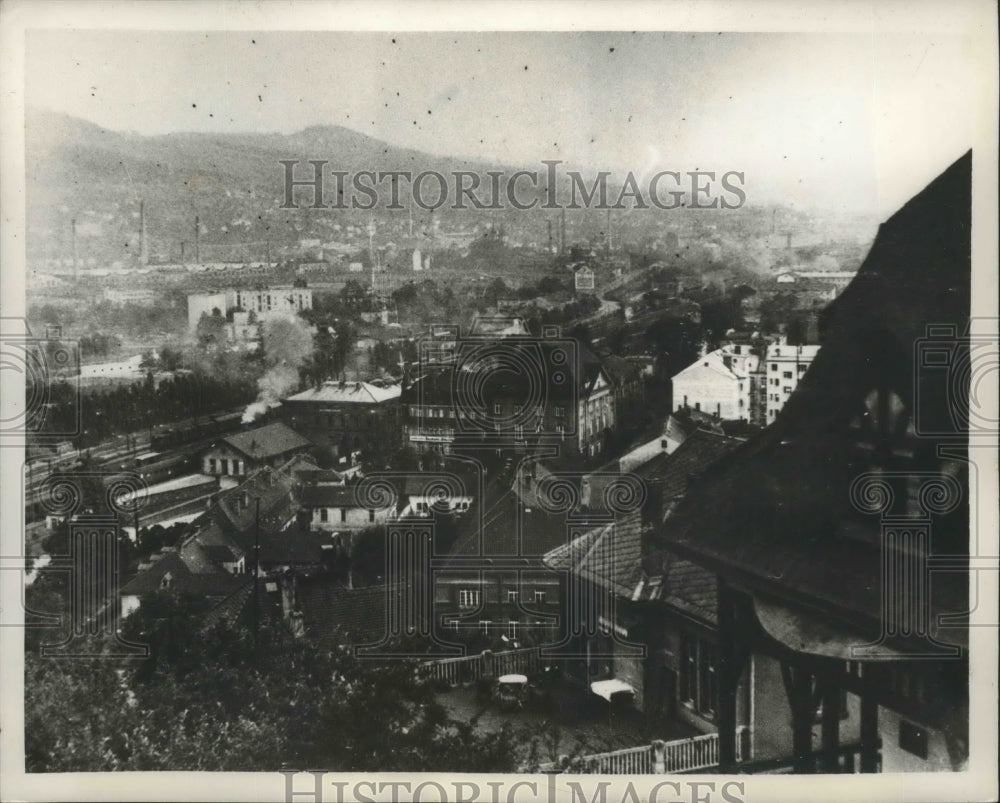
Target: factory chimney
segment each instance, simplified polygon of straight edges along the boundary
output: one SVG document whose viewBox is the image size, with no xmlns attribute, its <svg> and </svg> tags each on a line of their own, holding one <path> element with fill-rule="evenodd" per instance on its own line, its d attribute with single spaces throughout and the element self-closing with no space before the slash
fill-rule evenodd
<svg viewBox="0 0 1000 803">
<path fill-rule="evenodd" d="M 148 265 L 149 259 L 146 225 L 144 210 L 144 201 L 140 200 L 140 247 L 139 258 L 140 264 L 144 266 Z"/>
<path fill-rule="evenodd" d="M 79 276 L 77 243 L 76 230 L 76 218 L 71 218 L 71 237 L 72 257 L 73 277 L 74 281 L 78 280 Z"/>
<path fill-rule="evenodd" d="M 195 219 L 195 263 L 200 265 L 200 218 L 196 214 Z"/>
</svg>

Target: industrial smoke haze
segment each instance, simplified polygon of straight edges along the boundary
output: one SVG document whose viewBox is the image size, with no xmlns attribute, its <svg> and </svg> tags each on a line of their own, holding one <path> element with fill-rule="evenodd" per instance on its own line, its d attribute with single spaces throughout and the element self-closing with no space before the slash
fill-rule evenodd
<svg viewBox="0 0 1000 803">
<path fill-rule="evenodd" d="M 306 323 L 293 315 L 275 315 L 268 317 L 263 326 L 262 347 L 264 356 L 265 372 L 258 381 L 259 392 L 257 400 L 247 407 L 241 420 L 248 424 L 267 411 L 270 406 L 279 402 L 280 398 L 296 388 L 299 381 L 299 371 L 312 353 L 312 334 Z"/>
</svg>

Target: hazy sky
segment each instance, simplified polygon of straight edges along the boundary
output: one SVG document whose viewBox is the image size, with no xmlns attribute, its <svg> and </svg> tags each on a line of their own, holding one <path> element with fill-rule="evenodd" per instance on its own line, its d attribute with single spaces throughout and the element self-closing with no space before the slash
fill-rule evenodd
<svg viewBox="0 0 1000 803">
<path fill-rule="evenodd" d="M 340 124 L 400 145 L 432 152 L 531 166 L 552 158 L 600 169 L 744 170 L 749 199 L 874 212 L 884 217 L 970 146 L 977 76 L 965 41 L 955 38 L 913 35 L 575 33 L 403 34 L 33 31 L 27 37 L 26 100 L 29 105 L 66 112 L 112 129 L 152 134 L 176 131 L 296 131 L 313 124 Z M 331 154 L 303 154 L 301 158 L 327 158 Z"/>
</svg>

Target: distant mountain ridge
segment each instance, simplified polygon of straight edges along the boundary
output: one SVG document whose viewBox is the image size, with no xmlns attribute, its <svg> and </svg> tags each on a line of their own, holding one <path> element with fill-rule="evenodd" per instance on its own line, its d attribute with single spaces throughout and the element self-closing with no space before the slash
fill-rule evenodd
<svg viewBox="0 0 1000 803">
<path fill-rule="evenodd" d="M 26 116 L 26 176 L 28 196 L 28 249 L 34 256 L 70 256 L 70 219 L 78 219 L 78 246 L 104 259 L 136 252 L 139 201 L 143 199 L 151 253 L 179 254 L 179 242 L 194 240 L 194 216 L 200 217 L 204 247 L 260 242 L 289 243 L 308 236 L 334 239 L 333 219 L 345 225 L 362 225 L 370 213 L 359 210 L 332 212 L 282 210 L 284 169 L 280 160 L 299 160 L 295 178 L 311 177 L 310 158 L 329 161 L 328 169 L 348 172 L 408 170 L 412 172 L 469 170 L 481 174 L 504 167 L 406 149 L 338 125 L 316 125 L 290 135 L 271 133 L 173 133 L 151 136 L 108 130 L 92 123 L 60 113 L 31 109 Z M 323 193 L 332 201 L 333 180 L 327 176 Z M 437 191 L 429 183 L 426 194 L 433 200 Z"/>
</svg>

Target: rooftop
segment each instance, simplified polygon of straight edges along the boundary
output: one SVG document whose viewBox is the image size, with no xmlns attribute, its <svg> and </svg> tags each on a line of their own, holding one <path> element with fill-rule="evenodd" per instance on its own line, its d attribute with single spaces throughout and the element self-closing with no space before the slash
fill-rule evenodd
<svg viewBox="0 0 1000 803">
<path fill-rule="evenodd" d="M 304 402 L 343 403 L 354 403 L 377 404 L 394 400 L 399 398 L 401 394 L 401 387 L 397 384 L 383 383 L 380 379 L 372 382 L 359 381 L 355 382 L 325 382 L 319 387 L 310 389 L 289 397 L 283 401 Z"/>
<path fill-rule="evenodd" d="M 312 443 L 281 422 L 275 422 L 257 428 L 236 433 L 223 438 L 223 442 L 250 458 L 260 460 L 284 455 L 311 447 Z"/>
</svg>

